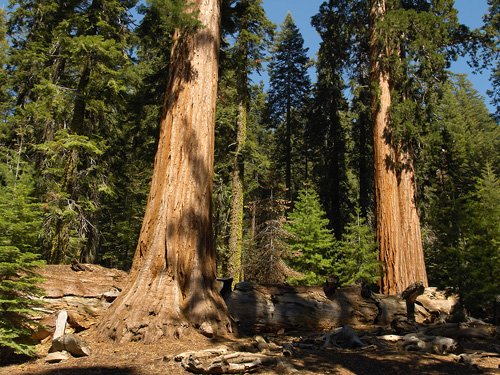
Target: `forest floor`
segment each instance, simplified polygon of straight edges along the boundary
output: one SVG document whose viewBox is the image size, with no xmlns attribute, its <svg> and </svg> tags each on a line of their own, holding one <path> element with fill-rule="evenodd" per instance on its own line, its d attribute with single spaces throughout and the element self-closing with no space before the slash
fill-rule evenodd
<svg viewBox="0 0 500 375">
<path fill-rule="evenodd" d="M 282 364 L 262 367 L 254 373 L 264 375 L 294 373 L 307 375 L 336 374 L 344 375 L 351 374 L 367 374 L 374 375 L 405 374 L 500 374 L 500 355 L 490 349 L 499 343 L 492 340 L 475 340 L 462 342 L 463 352 L 468 354 L 471 360 L 469 364 L 459 363 L 454 355 L 437 355 L 426 353 L 405 351 L 393 343 L 386 343 L 382 346 L 370 345 L 366 348 L 354 349 L 320 349 L 304 349 L 294 348 L 293 356 L 286 359 L 287 367 Z M 96 375 L 127 374 L 131 375 L 176 374 L 189 374 L 173 357 L 182 352 L 212 348 L 224 345 L 232 350 L 239 351 L 252 346 L 254 342 L 252 338 L 224 339 L 209 339 L 195 332 L 185 335 L 179 340 L 164 340 L 152 345 L 137 343 L 118 344 L 96 341 L 94 329 L 83 332 L 80 336 L 85 339 L 92 349 L 92 354 L 87 357 L 75 358 L 56 364 L 45 363 L 44 357 L 48 351 L 50 343 L 43 344 L 38 347 L 39 358 L 24 363 L 7 366 L 0 368 L 0 374 L 53 375 Z M 279 344 L 296 341 L 298 336 L 280 336 L 272 339 Z M 362 337 L 365 341 L 369 341 L 369 335 Z"/>
<path fill-rule="evenodd" d="M 9 364 L 0 363 L 0 374 L 17 375 L 107 375 L 115 374 L 138 375 L 182 375 L 189 374 L 174 357 L 182 352 L 209 349 L 224 346 L 230 351 L 258 353 L 256 337 L 222 338 L 210 339 L 191 329 L 184 330 L 180 339 L 164 339 L 154 344 L 131 343 L 121 344 L 97 340 L 95 327 L 102 313 L 109 305 L 102 297 L 104 291 L 121 290 L 128 276 L 125 272 L 92 265 L 92 272 L 74 272 L 67 266 L 50 266 L 41 271 L 46 281 L 42 286 L 46 293 L 46 308 L 54 312 L 50 317 L 63 309 L 76 312 L 76 317 L 85 328 L 76 334 L 87 342 L 92 352 L 88 357 L 70 358 L 59 363 L 49 364 L 45 358 L 51 345 L 50 334 L 37 346 L 37 358 Z M 405 351 L 401 344 L 380 340 L 377 335 L 386 328 L 369 325 L 353 327 L 366 346 L 356 349 L 344 349 L 335 345 L 325 348 L 320 344 L 310 345 L 321 336 L 321 332 L 309 332 L 262 335 L 268 342 L 278 347 L 292 347 L 291 356 L 284 356 L 280 350 L 276 362 L 259 367 L 255 373 L 263 375 L 292 374 L 316 375 L 329 374 L 381 374 L 385 375 L 436 374 L 500 374 L 500 327 L 496 327 L 496 334 L 479 338 L 459 339 L 461 357 L 453 354 L 439 355 L 423 352 Z"/>
</svg>

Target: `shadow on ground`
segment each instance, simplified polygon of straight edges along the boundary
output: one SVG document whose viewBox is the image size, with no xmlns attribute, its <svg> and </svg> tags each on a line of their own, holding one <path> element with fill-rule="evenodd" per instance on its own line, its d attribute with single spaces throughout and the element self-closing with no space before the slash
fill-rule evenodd
<svg viewBox="0 0 500 375">
<path fill-rule="evenodd" d="M 111 367 L 93 366 L 88 367 L 83 367 L 79 368 L 75 367 L 61 368 L 57 368 L 38 373 L 38 375 L 116 375 L 120 374 L 127 375 L 140 375 L 140 372 L 135 369 L 128 367 Z"/>
</svg>

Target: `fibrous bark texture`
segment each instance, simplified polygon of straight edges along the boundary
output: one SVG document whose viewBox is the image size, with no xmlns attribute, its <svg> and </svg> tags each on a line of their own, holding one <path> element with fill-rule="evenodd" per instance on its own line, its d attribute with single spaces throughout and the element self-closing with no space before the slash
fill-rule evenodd
<svg viewBox="0 0 500 375">
<path fill-rule="evenodd" d="M 236 284 L 233 292 L 225 298 L 230 312 L 238 323 L 240 331 L 247 334 L 277 332 L 282 329 L 289 331 L 307 332 L 316 331 L 329 331 L 335 328 L 347 325 L 356 326 L 376 324 L 383 326 L 389 325 L 395 318 L 404 318 L 406 314 L 406 305 L 404 300 L 398 296 L 388 296 L 374 293 L 370 298 L 362 298 L 362 291 L 360 286 L 348 286 L 337 289 L 333 296 L 327 297 L 321 287 L 294 287 L 282 285 L 256 285 L 246 282 Z M 434 316 L 447 316 L 452 313 L 457 301 L 455 297 L 447 298 L 444 293 L 439 292 L 432 288 L 427 288 L 422 296 L 417 297 L 418 303 L 415 307 L 415 318 L 418 323 L 432 320 Z"/>
<path fill-rule="evenodd" d="M 376 88 L 372 100 L 372 118 L 374 122 L 374 170 L 376 201 L 377 237 L 379 244 L 379 259 L 382 264 L 383 269 L 381 281 L 381 291 L 386 294 L 400 293 L 411 284 L 419 281 L 428 286 L 424 260 L 420 228 L 420 223 L 415 200 L 415 176 L 411 155 L 398 144 L 394 144 L 390 123 L 391 89 L 391 79 L 387 62 L 387 58 L 391 53 L 388 46 L 388 41 L 384 41 L 379 34 L 377 23 L 383 18 L 386 11 L 386 0 L 372 0 L 370 14 L 371 27 L 370 32 L 370 67 L 372 84 Z"/>
<path fill-rule="evenodd" d="M 236 149 L 233 161 L 233 169 L 231 173 L 231 193 L 232 191 L 231 204 L 230 231 L 229 236 L 229 258 L 228 271 L 236 284 L 243 279 L 242 259 L 243 237 L 243 215 L 244 203 L 243 170 L 242 150 L 246 141 L 247 123 L 247 108 L 243 100 L 239 105 L 238 112 L 237 134 L 236 143 Z"/>
<path fill-rule="evenodd" d="M 220 7 L 219 0 L 195 0 L 191 5 L 201 24 L 196 31 L 185 35 L 177 30 L 171 56 L 170 77 L 165 97 L 159 142 L 145 215 L 133 263 L 129 285 L 112 306 L 99 327 L 102 334 L 118 341 L 138 341 L 153 342 L 163 335 L 172 335 L 178 325 L 188 323 L 195 327 L 208 324 L 215 333 L 224 334 L 231 329 L 224 302 L 215 288 L 216 268 L 212 234 L 211 205 L 216 92 L 218 76 L 218 66 Z"/>
</svg>

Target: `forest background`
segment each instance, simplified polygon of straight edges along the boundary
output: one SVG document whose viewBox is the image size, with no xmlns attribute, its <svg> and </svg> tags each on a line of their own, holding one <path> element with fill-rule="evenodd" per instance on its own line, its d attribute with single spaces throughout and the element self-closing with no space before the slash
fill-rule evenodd
<svg viewBox="0 0 500 375">
<path fill-rule="evenodd" d="M 132 0 L 93 1 L 22 0 L 1 14 L 0 35 L 0 259 L 2 302 L 7 313 L 0 323 L 1 344 L 14 345 L 12 339 L 21 336 L 25 327 L 15 323 L 32 304 L 25 296 L 36 292 L 33 283 L 37 276 L 29 272 L 43 260 L 48 263 L 70 263 L 72 259 L 126 269 L 130 267 L 141 225 L 150 182 L 174 28 L 196 26 L 191 18 L 183 13 L 183 0 L 154 0 L 141 5 Z M 328 275 L 337 274 L 344 283 L 379 280 L 381 265 L 377 256 L 373 145 L 369 98 L 367 1 L 343 1 L 317 2 L 312 23 L 320 38 L 320 48 L 313 62 L 292 14 L 285 17 L 276 29 L 265 14 L 265 1 L 224 1 L 223 6 L 223 46 L 221 50 L 216 135 L 213 211 L 219 275 L 257 282 L 321 283 Z M 398 84 L 393 88 L 396 99 L 392 112 L 394 137 L 414 159 L 414 181 L 429 283 L 459 293 L 463 306 L 475 316 L 486 316 L 500 286 L 499 226 L 500 222 L 498 99 L 498 41 L 499 1 L 490 0 L 482 22 L 476 29 L 460 26 L 451 1 L 401 1 L 403 12 L 394 12 L 389 36 L 406 40 L 404 64 L 394 63 Z M 479 95 L 467 77 L 448 70 L 456 58 L 469 61 L 473 69 L 491 78 L 490 99 Z M 255 74 L 268 68 L 266 84 Z M 19 268 L 27 271 L 19 279 Z"/>
</svg>

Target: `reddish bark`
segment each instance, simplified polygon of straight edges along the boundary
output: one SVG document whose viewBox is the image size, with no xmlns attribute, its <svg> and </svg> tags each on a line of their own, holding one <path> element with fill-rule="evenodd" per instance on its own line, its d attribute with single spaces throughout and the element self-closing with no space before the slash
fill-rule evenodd
<svg viewBox="0 0 500 375">
<path fill-rule="evenodd" d="M 391 89 L 391 79 L 389 69 L 383 62 L 391 53 L 387 41 L 382 41 L 377 28 L 377 22 L 384 17 L 387 5 L 385 0 L 372 0 L 370 11 L 370 61 L 371 79 L 375 88 L 372 100 L 372 118 L 374 122 L 374 170 L 376 201 L 377 237 L 379 244 L 379 256 L 383 269 L 381 281 L 381 291 L 386 294 L 401 293 L 406 287 L 415 282 L 420 281 L 426 286 L 428 285 L 424 261 L 419 218 L 415 201 L 415 179 L 412 159 L 410 154 L 402 149 L 400 144 L 394 144 L 390 123 Z"/>
<path fill-rule="evenodd" d="M 214 333 L 224 334 L 231 330 L 226 307 L 215 287 L 216 269 L 212 233 L 211 204 L 213 169 L 215 109 L 218 74 L 218 60 L 220 25 L 220 0 L 195 0 L 192 6 L 197 13 L 201 26 L 193 33 L 184 35 L 178 30 L 171 54 L 170 78 L 165 96 L 160 135 L 149 196 L 146 210 L 131 272 L 131 282 L 112 306 L 99 328 L 103 336 L 108 336 L 118 341 L 137 341 L 154 342 L 161 336 L 173 334 L 178 326 L 188 323 L 196 327 L 209 325 Z"/>
</svg>

